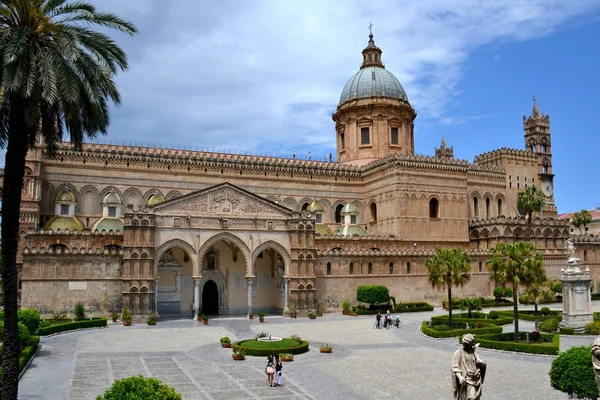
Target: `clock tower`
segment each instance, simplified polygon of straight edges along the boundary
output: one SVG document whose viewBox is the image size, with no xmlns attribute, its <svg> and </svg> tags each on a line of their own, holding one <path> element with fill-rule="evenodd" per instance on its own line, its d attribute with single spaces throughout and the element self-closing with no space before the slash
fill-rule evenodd
<svg viewBox="0 0 600 400">
<path fill-rule="evenodd" d="M 551 133 L 550 132 L 550 118 L 548 114 L 542 115 L 539 111 L 535 97 L 534 96 L 532 113 L 529 117 L 523 116 L 525 145 L 527 150 L 535 153 L 538 157 L 538 179 L 539 185 L 537 185 L 544 195 L 546 200 L 546 204 L 542 212 L 545 216 L 556 216 L 557 210 L 554 199 L 554 186 L 552 168 Z"/>
</svg>

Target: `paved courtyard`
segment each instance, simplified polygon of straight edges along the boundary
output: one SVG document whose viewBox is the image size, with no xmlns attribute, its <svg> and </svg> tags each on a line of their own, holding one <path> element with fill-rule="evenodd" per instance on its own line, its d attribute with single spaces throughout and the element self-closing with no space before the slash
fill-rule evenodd
<svg viewBox="0 0 600 400">
<path fill-rule="evenodd" d="M 402 329 L 373 330 L 373 317 L 347 317 L 340 314 L 330 314 L 316 320 L 267 317 L 265 324 L 238 317 L 213 318 L 208 326 L 189 320 L 165 321 L 152 328 L 141 323 L 127 328 L 117 324 L 101 329 L 70 333 L 42 339 L 43 347 L 20 382 L 20 399 L 93 399 L 107 389 L 114 380 L 134 375 L 153 376 L 174 387 L 187 399 L 360 399 L 383 398 L 416 399 L 451 399 L 450 384 L 450 362 L 458 344 L 456 339 L 435 340 L 421 335 L 419 329 L 421 321 L 444 312 L 439 308 L 431 313 L 404 314 Z M 483 392 L 486 400 L 566 399 L 566 394 L 551 389 L 548 374 L 553 357 L 518 355 L 481 349 L 480 356 L 489 363 Z M 296 357 L 293 362 L 284 364 L 284 387 L 268 388 L 263 358 L 249 357 L 244 361 L 232 361 L 230 349 L 220 348 L 219 337 L 228 336 L 234 340 L 253 337 L 262 330 L 276 336 L 298 335 L 312 344 L 310 352 Z M 561 337 L 561 351 L 571 346 L 592 343 L 593 337 Z M 334 350 L 332 354 L 319 354 L 320 343 L 330 343 Z M 521 330 L 532 330 L 532 325 L 521 321 Z"/>
</svg>

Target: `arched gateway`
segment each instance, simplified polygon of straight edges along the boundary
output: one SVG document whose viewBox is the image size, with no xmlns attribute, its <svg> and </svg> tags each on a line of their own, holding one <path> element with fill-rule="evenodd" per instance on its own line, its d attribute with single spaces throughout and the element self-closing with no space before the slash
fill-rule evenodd
<svg viewBox="0 0 600 400">
<path fill-rule="evenodd" d="M 123 293 L 129 303 L 146 305 L 136 311 L 141 314 L 157 311 L 160 315 L 191 315 L 199 310 L 207 314 L 245 314 L 252 311 L 281 312 L 286 309 L 292 287 L 296 296 L 297 280 L 305 281 L 314 278 L 301 275 L 313 275 L 314 264 L 308 265 L 306 259 L 299 261 L 293 255 L 314 252 L 314 231 L 304 228 L 314 224 L 310 214 L 296 212 L 228 183 L 212 187 L 154 205 L 137 208 L 129 205 L 125 217 L 124 254 L 149 254 L 154 260 L 154 267 L 143 274 L 137 269 L 126 277 L 127 283 Z M 140 295 L 128 289 L 144 283 L 153 290 L 146 293 L 153 301 L 134 300 Z M 133 259 L 124 256 L 124 271 L 132 271 Z"/>
</svg>

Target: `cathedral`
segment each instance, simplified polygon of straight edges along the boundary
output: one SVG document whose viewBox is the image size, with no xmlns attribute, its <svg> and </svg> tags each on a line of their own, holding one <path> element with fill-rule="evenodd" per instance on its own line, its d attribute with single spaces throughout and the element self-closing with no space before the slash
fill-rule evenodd
<svg viewBox="0 0 600 400">
<path fill-rule="evenodd" d="M 453 148 L 443 141 L 430 157 L 414 153 L 416 113 L 398 79 L 383 65 L 381 49 L 375 45 L 372 33 L 362 53 L 362 65 L 343 88 L 333 119 L 337 149 L 337 162 L 268 157 L 109 144 L 86 144 L 77 152 L 70 143 L 61 143 L 55 157 L 49 159 L 40 140 L 27 156 L 20 221 L 19 274 L 21 305 L 49 313 L 54 311 L 69 312 L 81 301 L 91 313 L 119 312 L 126 305 L 139 316 L 151 314 L 191 316 L 198 309 L 207 314 L 285 313 L 292 308 L 304 313 L 319 307 L 324 311 L 338 310 L 344 300 L 355 301 L 358 285 L 384 284 L 398 302 L 425 300 L 438 305 L 447 294 L 428 285 L 425 263 L 438 248 L 462 248 L 469 252 L 473 269 L 470 283 L 456 292 L 458 296 L 490 296 L 494 288 L 485 265 L 489 249 L 499 242 L 532 241 L 543 254 L 549 277 L 558 277 L 567 260 L 563 242 L 570 236 L 568 219 L 558 219 L 554 199 L 550 116 L 541 114 L 534 99 L 532 114 L 523 118 L 524 140 L 522 149 L 502 148 L 475 156 L 472 163 L 454 158 Z M 517 208 L 517 194 L 529 186 L 537 186 L 546 197 L 546 207 L 529 223 Z M 600 236 L 585 241 L 590 266 L 600 259 Z"/>
</svg>

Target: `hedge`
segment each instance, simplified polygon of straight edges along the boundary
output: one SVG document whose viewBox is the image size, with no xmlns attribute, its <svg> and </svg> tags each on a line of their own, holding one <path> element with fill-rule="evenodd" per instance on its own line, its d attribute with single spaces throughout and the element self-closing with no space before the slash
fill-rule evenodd
<svg viewBox="0 0 600 400">
<path fill-rule="evenodd" d="M 497 326 L 508 325 L 514 322 L 513 318 L 508 316 L 502 317 L 496 318 L 498 319 L 485 318 L 486 313 L 473 313 L 474 318 L 467 318 L 468 313 L 460 313 L 456 314 L 453 314 L 453 324 L 458 323 L 465 323 L 474 324 L 477 322 L 491 323 Z M 449 324 L 449 319 L 448 315 L 442 315 L 440 316 L 435 316 L 431 317 L 431 321 L 434 325 L 443 324 Z"/>
<path fill-rule="evenodd" d="M 19 370 L 22 371 L 33 356 L 37 349 L 39 344 L 39 340 L 40 340 L 38 336 L 30 336 L 28 344 L 21 352 L 19 358 Z M 2 367 L 0 367 L 0 383 L 2 380 Z M 0 355 L 2 352 L 2 346 L 0 346 Z"/>
<path fill-rule="evenodd" d="M 461 336 L 467 333 L 472 333 L 478 336 L 484 334 L 496 334 L 502 332 L 503 328 L 490 323 L 488 324 L 484 324 L 485 328 L 479 328 L 471 327 L 468 329 L 464 328 L 458 329 L 453 329 L 445 331 L 437 331 L 429 326 L 427 320 L 422 322 L 421 330 L 425 335 L 430 336 L 436 338 L 447 338 Z"/>
<path fill-rule="evenodd" d="M 40 336 L 44 336 L 57 333 L 80 329 L 99 327 L 107 327 L 107 318 L 95 318 L 89 320 L 77 321 L 66 323 L 51 325 L 47 327 L 39 328 L 38 332 Z"/>
<path fill-rule="evenodd" d="M 234 352 L 239 349 L 244 350 L 247 356 L 266 356 L 277 353 L 278 354 L 284 353 L 289 354 L 301 354 L 309 351 L 309 341 L 302 341 L 296 346 L 276 349 L 272 348 L 259 349 L 242 346 L 241 343 L 253 339 L 247 339 L 233 343 L 232 349 Z"/>
<path fill-rule="evenodd" d="M 173 388 L 155 378 L 149 378 L 139 375 L 115 381 L 111 387 L 102 396 L 98 396 L 97 400 L 135 400 L 139 399 L 150 400 L 181 400 L 183 396 Z"/>
<path fill-rule="evenodd" d="M 600 300 L 600 293 L 595 293 L 591 294 L 591 299 L 594 300 Z"/>
<path fill-rule="evenodd" d="M 389 291 L 387 287 L 383 285 L 363 285 L 357 287 L 357 301 L 370 304 L 384 304 L 390 301 Z"/>
<path fill-rule="evenodd" d="M 430 304 L 425 302 L 409 302 L 405 303 L 399 303 L 394 307 L 386 306 L 382 308 L 378 307 L 371 307 L 367 308 L 360 306 L 354 306 L 352 311 L 360 315 L 373 315 L 378 313 L 382 314 L 386 314 L 388 310 L 392 313 L 405 313 L 412 312 L 433 311 L 434 307 Z"/>
<path fill-rule="evenodd" d="M 507 333 L 476 335 L 476 342 L 479 343 L 482 348 L 486 348 L 525 353 L 535 354 L 558 355 L 560 344 L 560 334 L 541 334 L 541 342 L 551 342 L 553 346 L 542 346 L 534 344 L 518 343 L 512 342 L 514 336 L 514 332 Z M 519 340 L 526 340 L 527 334 L 529 332 L 519 332 Z"/>
<path fill-rule="evenodd" d="M 513 305 L 512 301 L 504 299 L 498 301 L 497 299 L 490 298 L 479 297 L 475 299 L 479 299 L 483 308 L 500 307 L 511 306 Z M 461 301 L 462 303 L 463 298 L 454 298 L 452 301 L 452 306 L 453 310 L 456 309 L 460 309 Z M 442 305 L 445 309 L 447 306 L 447 300 L 443 300 Z"/>
<path fill-rule="evenodd" d="M 544 321 L 548 319 L 556 319 L 560 321 L 562 320 L 562 311 L 551 311 L 551 314 L 548 316 L 542 316 L 541 314 L 533 315 L 534 311 L 528 310 L 518 311 L 519 319 L 520 320 L 528 321 L 532 322 L 539 321 Z M 511 311 L 504 310 L 499 312 L 499 314 L 505 316 L 513 316 L 515 312 Z"/>
<path fill-rule="evenodd" d="M 560 334 L 569 335 L 574 335 L 575 333 L 575 328 L 567 327 L 560 327 L 559 330 Z"/>
</svg>

